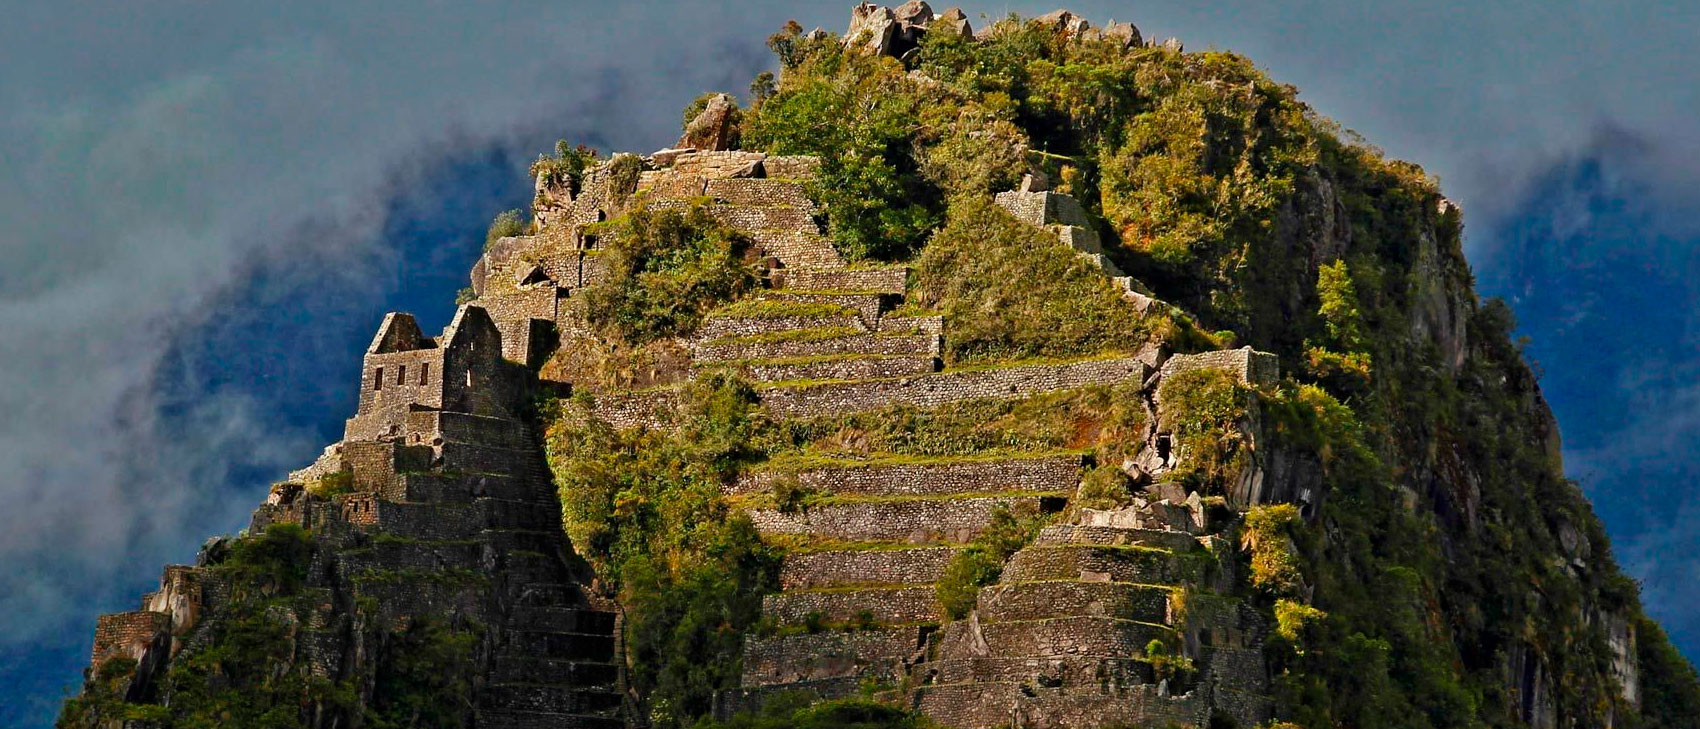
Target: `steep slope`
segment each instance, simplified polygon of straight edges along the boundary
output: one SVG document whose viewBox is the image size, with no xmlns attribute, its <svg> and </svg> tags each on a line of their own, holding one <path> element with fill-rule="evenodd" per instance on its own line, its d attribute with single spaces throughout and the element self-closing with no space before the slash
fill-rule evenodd
<svg viewBox="0 0 1700 729">
<path fill-rule="evenodd" d="M 172 567 L 138 612 L 102 617 L 83 695 L 67 703 L 62 726 L 686 726 L 707 718 L 741 726 L 913 725 L 922 717 L 952 727 L 1255 726 L 1278 720 L 1305 727 L 1678 727 L 1700 723 L 1700 681 L 1642 612 L 1584 498 L 1562 475 L 1557 427 L 1515 345 L 1509 309 L 1474 297 L 1458 211 L 1419 169 L 1354 143 L 1239 56 L 1146 42 L 1130 24 L 1097 27 L 1065 11 L 973 29 L 964 15 L 911 2 L 895 9 L 860 4 L 844 37 L 792 26 L 769 39 L 784 68 L 753 83 L 750 109 L 712 93 L 691 106 L 678 148 L 605 158 L 565 144 L 537 163 L 532 222 L 487 247 L 453 324 L 430 339 L 403 313 L 386 318 L 366 355 L 358 414 L 320 460 L 277 486 L 243 538 L 210 542 L 196 567 Z"/>
</svg>

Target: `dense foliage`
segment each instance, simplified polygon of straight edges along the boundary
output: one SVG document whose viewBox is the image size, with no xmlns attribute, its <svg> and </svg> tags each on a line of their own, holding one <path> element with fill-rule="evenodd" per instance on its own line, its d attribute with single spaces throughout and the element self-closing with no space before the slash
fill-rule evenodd
<svg viewBox="0 0 1700 729">
<path fill-rule="evenodd" d="M 610 241 L 602 255 L 605 279 L 585 291 L 585 313 L 591 324 L 608 337 L 637 346 L 663 337 L 690 333 L 709 310 L 752 288 L 756 279 L 752 268 L 743 261 L 748 240 L 712 220 L 699 206 L 683 211 L 640 208 L 608 224 L 602 236 Z"/>
<path fill-rule="evenodd" d="M 976 40 L 930 35 L 905 63 L 842 52 L 832 42 L 775 36 L 784 71 L 746 143 L 834 157 L 856 148 L 885 180 L 853 188 L 865 210 L 899 211 L 949 200 L 943 229 L 918 249 L 916 299 L 950 320 L 952 361 L 1080 354 L 1131 341 L 1113 299 L 1076 287 L 1063 256 L 1052 256 L 982 199 L 1032 165 L 1099 217 L 1114 262 L 1196 317 L 1159 322 L 1154 333 L 1182 351 L 1237 340 L 1277 353 L 1291 380 L 1256 394 L 1200 380 L 1165 394 L 1183 451 L 1202 456 L 1188 480 L 1219 490 L 1262 447 L 1296 448 L 1320 469 L 1326 495 L 1307 521 L 1279 511 L 1254 515 L 1247 534 L 1259 596 L 1282 629 L 1268 650 L 1279 674 L 1280 712 L 1302 726 L 1499 726 L 1516 722 L 1526 702 L 1505 676 L 1524 657 L 1544 663 L 1559 716 L 1597 716 L 1614 702 L 1602 616 L 1638 616 L 1633 586 L 1616 570 L 1597 521 L 1548 453 L 1541 405 L 1532 374 L 1508 339 L 1512 326 L 1504 305 L 1474 303 L 1457 214 L 1423 171 L 1356 142 L 1238 55 L 1076 40 L 1055 26 L 1009 20 Z M 1661 691 L 1639 711 L 1615 710 L 1619 725 L 1669 726 L 1700 693 L 1691 671 L 1676 670 L 1661 633 L 1640 632 L 1643 680 Z M 1272 443 L 1243 443 L 1241 425 L 1259 422 Z M 1122 498 L 1114 478 L 1091 485 L 1106 503 Z M 912 233 L 879 255 L 904 256 L 921 236 Z M 937 194 L 894 196 L 902 186 L 941 188 Z M 857 121 L 835 129 L 823 120 L 840 113 Z"/>
<path fill-rule="evenodd" d="M 1017 358 L 1077 356 L 1136 349 L 1145 339 L 1149 327 L 1094 265 L 1057 243 L 1053 234 L 1019 221 L 984 196 L 962 196 L 951 206 L 947 224 L 931 238 L 915 264 L 915 303 L 944 316 L 951 335 L 946 340 L 946 359 L 955 363 Z"/>
<path fill-rule="evenodd" d="M 616 589 L 626 612 L 626 640 L 632 688 L 647 699 L 648 719 L 657 726 L 686 726 L 709 711 L 715 691 L 735 687 L 740 673 L 741 635 L 760 618 L 761 594 L 777 588 L 777 552 L 762 543 L 747 518 L 730 510 L 719 491 L 747 457 L 753 428 L 754 395 L 746 385 L 720 377 L 694 383 L 685 398 L 678 431 L 616 431 L 583 411 L 584 402 L 560 402 L 551 416 L 546 449 L 560 489 L 565 526 L 578 552 Z"/>
</svg>

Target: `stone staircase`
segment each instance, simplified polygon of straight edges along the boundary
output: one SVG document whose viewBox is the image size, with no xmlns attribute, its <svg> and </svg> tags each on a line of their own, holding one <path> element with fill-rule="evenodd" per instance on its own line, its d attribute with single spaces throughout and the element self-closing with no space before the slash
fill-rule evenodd
<svg viewBox="0 0 1700 729">
<path fill-rule="evenodd" d="M 1067 523 L 1052 523 L 1007 562 L 997 583 L 980 589 L 975 608 L 965 620 L 947 620 L 936 589 L 953 557 L 987 529 L 997 514 L 1064 514 L 1090 462 L 1080 451 L 1037 453 L 983 452 L 948 458 L 918 458 L 876 453 L 862 457 L 768 462 L 723 489 L 768 541 L 785 548 L 779 591 L 763 598 L 763 625 L 746 637 L 741 688 L 721 697 L 720 715 L 759 705 L 770 694 L 793 691 L 838 698 L 875 686 L 887 700 L 920 709 L 946 726 L 970 727 L 1188 723 L 1203 726 L 1222 707 L 1249 725 L 1267 718 L 1257 619 L 1234 606 L 1200 609 L 1228 576 L 1228 541 L 1205 534 L 1198 499 L 1138 501 L 1137 513 L 1107 516 L 1083 510 Z M 955 370 L 943 368 L 944 323 L 940 317 L 904 315 L 908 268 L 847 266 L 820 229 L 803 185 L 816 164 L 809 158 L 665 149 L 647 160 L 636 193 L 652 209 L 701 205 L 714 219 L 749 236 L 771 274 L 760 291 L 712 312 L 682 344 L 694 373 L 729 371 L 752 383 L 771 417 L 807 419 L 904 406 L 926 409 L 984 398 L 1015 399 L 1084 387 L 1131 384 L 1153 393 L 1166 361 L 1227 367 L 1249 382 L 1264 380 L 1250 352 L 1213 358 L 1174 357 L 1153 346 L 1136 355 Z M 1029 178 L 1020 189 L 997 195 L 997 203 L 1093 260 L 1131 300 L 1148 309 L 1155 301 L 1105 257 L 1086 214 L 1073 199 Z M 668 427 L 680 390 L 663 387 L 597 397 L 595 412 L 615 427 Z M 599 221 L 602 197 L 586 192 L 558 215 L 564 220 Z M 590 703 L 509 693 L 510 712 L 538 706 L 577 711 Z M 1188 671 L 1146 651 L 1154 641 L 1192 662 Z"/>
</svg>

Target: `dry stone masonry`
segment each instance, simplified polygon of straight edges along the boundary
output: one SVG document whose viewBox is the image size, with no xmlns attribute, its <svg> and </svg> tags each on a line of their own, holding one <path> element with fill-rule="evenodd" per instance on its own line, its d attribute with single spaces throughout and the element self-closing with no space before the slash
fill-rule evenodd
<svg viewBox="0 0 1700 729">
<path fill-rule="evenodd" d="M 710 316 L 695 333 L 676 342 L 694 372 L 731 371 L 753 383 L 773 418 L 810 418 L 904 406 L 926 409 L 1109 385 L 1138 389 L 1150 409 L 1165 378 L 1202 367 L 1224 370 L 1250 387 L 1269 386 L 1278 375 L 1274 356 L 1247 350 L 1170 356 L 1159 344 L 1100 358 L 950 370 L 941 362 L 946 325 L 938 316 L 894 315 L 905 303 L 907 267 L 849 267 L 824 234 L 806 187 L 819 161 L 733 149 L 730 98 L 716 96 L 675 146 L 644 157 L 617 154 L 571 179 L 537 177 L 533 233 L 495 241 L 471 270 L 473 298 L 438 337 L 426 336 L 408 313 L 386 315 L 364 357 L 358 408 L 340 441 L 275 488 L 253 515 L 251 531 L 286 522 L 308 528 L 322 551 L 311 582 L 325 596 L 327 626 L 299 646 L 300 659 L 322 676 L 344 676 L 358 659 L 359 630 L 347 623 L 346 605 L 376 604 L 375 625 L 422 618 L 473 621 L 488 628 L 479 645 L 477 727 L 626 727 L 617 613 L 587 590 L 561 529 L 559 504 L 536 435 L 519 413 L 532 397 L 572 386 L 541 365 L 589 332 L 578 304 L 583 291 L 604 279 L 605 223 L 641 205 L 661 210 L 695 205 L 752 240 L 768 274 L 759 292 Z M 724 495 L 787 552 L 777 592 L 762 602 L 768 628 L 746 638 L 741 687 L 720 697 L 721 714 L 754 707 L 778 691 L 845 697 L 874 684 L 882 698 L 962 728 L 1205 724 L 1222 714 L 1250 727 L 1269 718 L 1268 679 L 1258 647 L 1268 626 L 1217 591 L 1232 583 L 1235 519 L 1210 515 L 1199 496 L 1163 479 L 1185 461 L 1156 423 L 1147 426 L 1139 456 L 1120 466 L 1141 490 L 1131 506 L 1110 511 L 1070 506 L 1092 459 L 1079 451 L 978 453 L 948 458 L 881 457 L 793 466 L 774 461 L 727 486 Z M 138 686 L 198 640 L 228 600 L 216 568 L 172 566 L 139 611 L 101 617 L 92 662 L 133 658 Z M 1034 541 L 1010 557 L 997 583 L 981 588 L 968 615 L 952 620 L 938 601 L 937 587 L 952 560 L 1001 514 L 1053 516 Z M 1036 173 L 996 202 L 1094 261 L 1130 298 L 1149 308 L 1157 302 L 1106 258 L 1090 215 Z M 872 53 L 908 54 L 925 33 L 975 34 L 963 13 L 913 1 L 896 8 L 859 4 L 842 42 Z M 1229 501 L 1230 510 L 1274 500 L 1303 501 L 1307 464 L 1261 450 Z M 594 413 L 616 427 L 667 427 L 678 391 L 666 387 L 598 395 Z M 1040 19 L 1070 33 L 1143 43 L 1137 28 L 1115 22 L 1102 29 L 1062 10 Z M 816 496 L 803 508 L 774 504 L 772 494 L 793 485 Z M 474 575 L 476 580 L 382 578 L 417 574 Z M 1174 596 L 1193 595 L 1181 616 Z"/>
</svg>

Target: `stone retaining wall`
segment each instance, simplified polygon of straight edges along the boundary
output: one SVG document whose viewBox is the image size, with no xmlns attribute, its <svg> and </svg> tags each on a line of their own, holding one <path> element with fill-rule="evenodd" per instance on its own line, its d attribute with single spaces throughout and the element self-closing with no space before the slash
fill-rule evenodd
<svg viewBox="0 0 1700 729">
<path fill-rule="evenodd" d="M 786 555 L 780 574 L 780 582 L 784 589 L 836 586 L 858 584 L 922 584 L 936 582 L 957 550 L 953 547 L 924 547 L 911 549 L 888 549 L 861 551 L 829 551 Z"/>
<path fill-rule="evenodd" d="M 1273 386 L 1279 379 L 1279 361 L 1275 354 L 1254 351 L 1250 346 L 1235 350 L 1223 350 L 1190 355 L 1179 354 L 1169 357 L 1160 370 L 1161 378 L 1166 379 L 1176 374 L 1203 369 L 1225 369 L 1243 383 L 1260 386 Z"/>
<path fill-rule="evenodd" d="M 802 185 L 794 181 L 775 179 L 715 179 L 707 182 L 703 194 L 725 203 L 744 206 L 781 206 L 790 207 L 812 213 L 815 205 L 807 196 Z"/>
<path fill-rule="evenodd" d="M 797 290 L 865 291 L 900 294 L 905 292 L 908 274 L 907 267 L 890 267 L 873 269 L 817 268 L 793 268 L 783 272 L 782 287 Z"/>
<path fill-rule="evenodd" d="M 931 356 L 876 356 L 870 357 L 839 358 L 805 362 L 777 363 L 746 362 L 732 368 L 748 381 L 769 383 L 803 381 L 871 379 L 912 376 L 936 372 L 940 366 L 938 360 Z M 701 367 L 728 366 L 718 363 L 704 363 Z"/>
<path fill-rule="evenodd" d="M 1058 616 L 1084 616 L 1107 617 L 1161 624 L 1168 619 L 1169 593 L 1168 588 L 1129 585 L 1122 583 L 1063 581 L 995 584 L 981 589 L 978 596 L 978 605 L 984 622 L 993 622 L 1042 619 Z"/>
<path fill-rule="evenodd" d="M 1154 639 L 1173 645 L 1178 637 L 1174 631 L 1161 626 L 1111 618 L 1077 616 L 1050 619 L 979 624 L 979 635 L 990 656 L 1032 656 L 1037 657 L 1079 655 L 1088 656 L 1128 657 L 1143 656 L 1145 647 Z M 941 645 L 942 655 L 974 655 L 967 646 Z"/>
<path fill-rule="evenodd" d="M 695 361 L 708 362 L 844 355 L 923 355 L 936 356 L 941 350 L 939 337 L 930 335 L 907 335 L 859 334 L 827 339 L 762 342 L 728 342 L 724 343 L 700 342 L 691 345 Z"/>
<path fill-rule="evenodd" d="M 971 460 L 931 463 L 861 466 L 851 463 L 840 466 L 807 470 L 792 475 L 766 471 L 747 473 L 723 489 L 726 494 L 760 493 L 771 490 L 777 479 L 795 478 L 802 487 L 839 494 L 884 495 L 933 495 L 957 493 L 1034 492 L 1073 492 L 1077 486 L 1085 458 L 1080 453 L 1034 457 L 1020 457 L 1003 460 Z"/>
<path fill-rule="evenodd" d="M 1130 658 L 1112 658 L 1069 656 L 1034 657 L 989 657 L 951 658 L 934 661 L 918 666 L 914 676 L 923 684 L 945 685 L 969 682 L 1014 683 L 1028 683 L 1036 685 L 1092 685 L 1112 689 L 1123 689 L 1153 682 L 1150 664 Z"/>
<path fill-rule="evenodd" d="M 754 687 L 866 675 L 890 679 L 900 675 L 903 662 L 919 651 L 926 632 L 920 627 L 899 627 L 862 631 L 834 631 L 812 634 L 746 638 L 743 658 L 743 686 Z"/>
<path fill-rule="evenodd" d="M 834 622 L 849 622 L 863 618 L 886 624 L 937 622 L 941 615 L 934 588 L 928 587 L 872 588 L 861 590 L 797 591 L 766 595 L 763 599 L 762 615 L 787 625 L 802 625 L 812 615 Z"/>
<path fill-rule="evenodd" d="M 771 388 L 760 391 L 763 402 L 776 417 L 809 417 L 860 412 L 898 405 L 928 408 L 966 400 L 998 397 L 1013 398 L 1054 391 L 1143 380 L 1147 367 L 1135 359 L 1121 358 L 1057 364 L 1022 365 L 993 369 L 946 372 L 910 378 L 848 383 L 831 383 L 791 388 Z"/>
<path fill-rule="evenodd" d="M 769 509 L 757 509 L 747 512 L 756 528 L 764 534 L 801 534 L 826 539 L 907 541 L 913 543 L 946 541 L 967 542 L 982 531 L 991 521 L 994 512 L 1001 507 L 1012 511 L 1032 513 L 1040 506 L 1038 497 L 988 497 L 982 498 L 828 504 L 814 507 L 805 512 L 785 513 Z"/>
<path fill-rule="evenodd" d="M 706 341 L 729 337 L 737 337 L 805 329 L 838 328 L 864 329 L 865 325 L 859 314 L 847 313 L 842 315 L 757 317 L 711 316 L 703 321 L 694 336 L 697 341 Z"/>
<path fill-rule="evenodd" d="M 919 687 L 914 693 L 913 706 L 940 724 L 961 729 L 990 729 L 1015 725 L 1030 729 L 1067 729 L 1096 726 L 1207 726 L 1210 718 L 1210 703 L 1202 691 L 1173 697 L 1161 695 L 1154 685 L 1141 685 L 1122 690 L 1107 690 L 1092 686 L 1053 688 L 1014 683 L 973 683 Z"/>
<path fill-rule="evenodd" d="M 1067 545 L 1056 546 L 1035 544 L 1018 551 L 1006 565 L 1001 579 L 1006 582 L 1021 582 L 1055 580 L 1070 580 L 1159 584 L 1177 584 L 1197 577 L 1198 569 L 1170 552 L 1150 549 Z"/>
<path fill-rule="evenodd" d="M 1083 544 L 1113 546 L 1147 546 L 1179 552 L 1190 551 L 1199 548 L 1199 540 L 1187 532 L 1108 527 L 1086 526 L 1074 524 L 1055 524 L 1043 527 L 1035 540 L 1035 544 Z"/>
</svg>

